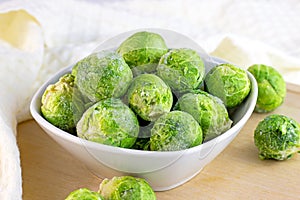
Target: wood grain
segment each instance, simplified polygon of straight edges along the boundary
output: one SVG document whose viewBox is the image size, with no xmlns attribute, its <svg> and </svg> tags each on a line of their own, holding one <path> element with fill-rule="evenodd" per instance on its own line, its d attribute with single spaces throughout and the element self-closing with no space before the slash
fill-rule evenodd
<svg viewBox="0 0 300 200">
<path fill-rule="evenodd" d="M 194 178 L 183 185 L 172 190 L 161 192 L 156 192 L 158 200 L 180 200 L 187 199 L 191 200 L 206 199 L 272 199 L 282 199 L 289 200 L 300 199 L 300 155 L 295 155 L 292 159 L 285 161 L 279 161 L 267 160 L 263 161 L 258 158 L 258 152 L 254 144 L 253 136 L 253 132 L 258 122 L 268 115 L 274 113 L 284 114 L 291 117 L 300 122 L 300 86 L 289 84 L 287 85 L 288 91 L 284 104 L 277 109 L 273 113 L 261 114 L 253 113 L 251 117 L 245 126 L 231 144 L 213 161 L 207 166 Z M 81 162 L 77 160 L 52 140 L 33 120 L 29 120 L 18 125 L 18 134 L 17 138 L 21 156 L 21 161 L 23 181 L 23 200 L 58 200 L 63 199 L 72 191 L 81 187 L 86 187 L 97 191 L 101 180 L 89 171 Z"/>
</svg>

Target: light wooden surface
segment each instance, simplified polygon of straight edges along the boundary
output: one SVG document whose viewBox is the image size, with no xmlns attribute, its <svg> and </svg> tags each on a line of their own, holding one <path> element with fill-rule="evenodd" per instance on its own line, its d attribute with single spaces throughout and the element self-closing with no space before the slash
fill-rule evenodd
<svg viewBox="0 0 300 200">
<path fill-rule="evenodd" d="M 161 192 L 156 192 L 158 200 L 176 200 L 221 199 L 281 199 L 290 200 L 300 199 L 300 155 L 296 155 L 291 159 L 286 161 L 260 160 L 253 139 L 253 132 L 258 122 L 271 113 L 265 114 L 258 114 L 254 113 L 243 129 L 230 145 L 213 161 L 207 166 L 194 178 L 185 184 L 172 190 Z M 18 125 L 18 144 L 20 149 L 23 180 L 23 200 L 58 200 L 63 199 L 72 191 L 81 187 L 86 187 L 96 191 L 101 180 L 90 172 L 83 164 L 74 158 L 67 152 L 57 144 L 44 132 L 40 128 L 33 120 L 25 122 Z M 288 84 L 288 92 L 284 104 L 273 112 L 289 116 L 300 122 L 300 87 L 294 85 Z"/>
</svg>

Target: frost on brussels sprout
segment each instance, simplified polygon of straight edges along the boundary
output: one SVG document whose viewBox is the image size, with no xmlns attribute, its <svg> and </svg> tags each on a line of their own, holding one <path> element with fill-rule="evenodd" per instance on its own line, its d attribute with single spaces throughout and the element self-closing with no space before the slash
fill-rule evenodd
<svg viewBox="0 0 300 200">
<path fill-rule="evenodd" d="M 239 68 L 231 64 L 220 64 L 209 71 L 205 78 L 205 86 L 207 91 L 211 94 L 220 98 L 224 103 L 227 108 L 231 108 L 235 107 L 241 103 L 245 99 L 249 93 L 251 88 L 251 83 L 247 75 L 246 71 Z"/>
<path fill-rule="evenodd" d="M 128 38 L 121 44 L 117 50 L 118 53 L 122 55 L 126 62 L 132 69 L 135 75 L 143 73 L 149 73 L 155 71 L 160 58 L 164 54 L 168 51 L 168 49 L 163 38 L 158 34 L 145 31 L 141 31 L 143 32 L 138 32 L 132 35 Z"/>
<path fill-rule="evenodd" d="M 72 192 L 67 196 L 65 200 L 104 200 L 104 198 L 98 193 L 90 190 L 86 188 L 82 188 L 78 189 Z"/>
<path fill-rule="evenodd" d="M 259 151 L 259 159 L 267 159 L 284 160 L 288 159 L 292 157 L 294 153 L 298 152 L 300 147 L 300 125 L 293 119 L 282 115 L 274 114 L 267 117 L 259 123 L 254 132 L 254 141 Z"/>
<path fill-rule="evenodd" d="M 65 74 L 54 84 L 48 86 L 43 94 L 41 101 L 41 112 L 44 118 L 52 124 L 57 127 L 63 130 L 75 134 L 76 124 L 77 123 L 85 109 L 85 105 L 83 101 L 83 97 L 74 84 L 74 76 L 70 74 Z"/>
<path fill-rule="evenodd" d="M 98 102 L 89 108 L 85 112 L 80 120 L 77 125 L 77 133 L 79 137 L 85 139 L 103 144 L 120 147 L 127 148 L 131 148 L 134 144 L 138 135 L 139 131 L 139 125 L 136 117 L 132 110 L 119 99 L 109 98 Z"/>
<path fill-rule="evenodd" d="M 99 192 L 105 199 L 110 200 L 156 200 L 156 198 L 155 194 L 153 190 L 147 182 L 143 179 L 130 176 L 123 176 L 119 177 L 114 177 L 111 179 L 104 179 L 100 185 L 99 190 Z"/>
<path fill-rule="evenodd" d="M 117 98 L 122 96 L 126 91 L 133 78 L 132 71 L 121 56 L 115 52 L 103 51 L 102 52 L 94 53 L 78 62 L 74 67 L 74 72 L 76 75 L 75 82 L 78 86 L 79 90 L 93 102 L 108 98 L 113 97 Z"/>
<path fill-rule="evenodd" d="M 222 101 L 218 98 L 203 91 L 198 90 L 191 93 L 187 93 L 180 97 L 175 107 L 175 109 L 179 110 L 184 111 L 192 115 L 200 125 L 202 129 L 203 133 L 203 137 L 205 141 L 209 140 L 223 133 L 228 130 L 231 126 L 232 122 L 229 117 L 227 110 Z"/>
<path fill-rule="evenodd" d="M 196 146 L 202 143 L 203 137 L 201 128 L 196 120 L 189 114 L 185 112 L 179 111 L 173 111 L 159 117 L 151 130 L 150 145 L 150 150 L 155 151 L 174 151 L 181 150 Z"/>
<path fill-rule="evenodd" d="M 134 79 L 127 92 L 127 98 L 130 108 L 138 115 L 144 120 L 149 121 L 153 121 L 163 114 L 169 112 L 172 106 L 173 100 L 171 89 L 157 76 L 153 74 L 141 74 Z"/>
<path fill-rule="evenodd" d="M 257 112 L 269 112 L 274 110 L 282 104 L 284 100 L 286 93 L 286 85 L 284 80 L 280 73 L 272 67 L 270 66 L 256 64 L 249 67 L 248 70 L 255 78 L 257 82 L 258 86 L 258 96 L 255 108 L 256 113 Z"/>
<path fill-rule="evenodd" d="M 204 64 L 201 58 L 197 52 L 191 49 L 183 48 L 181 49 L 175 49 L 171 50 L 167 53 L 161 58 L 157 68 L 157 73 L 172 89 L 175 93 L 179 92 L 180 93 L 185 92 L 198 87 L 203 80 L 205 72 Z"/>
</svg>

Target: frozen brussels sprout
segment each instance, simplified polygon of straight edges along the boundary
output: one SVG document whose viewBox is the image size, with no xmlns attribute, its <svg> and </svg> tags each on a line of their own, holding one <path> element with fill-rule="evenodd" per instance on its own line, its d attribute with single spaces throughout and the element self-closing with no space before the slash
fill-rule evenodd
<svg viewBox="0 0 300 200">
<path fill-rule="evenodd" d="M 250 80 L 247 75 L 246 71 L 235 66 L 231 64 L 220 64 L 209 71 L 205 78 L 205 86 L 207 91 L 211 94 L 220 98 L 224 103 L 227 108 L 231 108 L 235 107 L 241 103 L 245 99 L 249 93 L 251 88 L 251 84 Z"/>
<path fill-rule="evenodd" d="M 164 54 L 168 51 L 168 49 L 163 38 L 159 34 L 151 32 L 143 31 L 142 32 L 138 32 L 132 35 L 128 38 L 121 44 L 117 50 L 118 53 L 122 55 L 126 62 L 132 69 L 135 75 L 143 73 L 149 73 L 155 71 L 160 58 Z"/>
<path fill-rule="evenodd" d="M 269 112 L 274 110 L 282 104 L 286 95 L 286 85 L 284 80 L 280 73 L 276 70 L 273 67 L 260 64 L 256 64 L 249 67 L 248 70 L 255 78 L 257 82 L 258 86 L 258 96 L 255 108 L 255 111 L 260 113 L 261 112 Z"/>
<path fill-rule="evenodd" d="M 132 110 L 127 106 L 119 99 L 109 98 L 98 102 L 86 110 L 77 125 L 77 133 L 79 137 L 85 139 L 103 144 L 120 147 L 127 148 L 131 148 L 134 144 L 138 135 L 139 131 L 139 125 L 136 117 Z"/>
<path fill-rule="evenodd" d="M 163 114 L 169 112 L 172 106 L 173 100 L 172 92 L 168 85 L 167 85 L 157 76 L 153 74 L 141 74 L 134 79 L 127 92 L 127 98 L 130 108 L 138 115 L 144 120 L 149 121 L 153 121 Z"/>
<path fill-rule="evenodd" d="M 99 189 L 99 193 L 107 200 L 156 200 L 156 196 L 153 190 L 149 184 L 143 179 L 130 176 L 123 176 L 119 177 L 114 177 L 111 179 L 104 179 L 101 183 Z"/>
<path fill-rule="evenodd" d="M 202 130 L 197 121 L 189 114 L 185 112 L 179 111 L 173 111 L 163 115 L 159 118 L 157 120 L 154 124 L 153 128 L 151 129 L 150 146 L 150 150 L 155 151 L 174 151 L 181 150 L 196 146 L 201 144 L 203 140 Z"/>
<path fill-rule="evenodd" d="M 198 90 L 191 93 L 187 93 L 180 97 L 175 107 L 175 109 L 179 110 L 184 111 L 192 115 L 200 125 L 202 129 L 203 133 L 203 137 L 205 141 L 209 140 L 223 133 L 228 130 L 231 126 L 232 122 L 229 117 L 226 107 L 220 99 L 203 91 Z"/>
<path fill-rule="evenodd" d="M 76 74 L 75 82 L 78 86 L 79 90 L 92 101 L 96 102 L 100 100 L 108 98 L 113 97 L 117 98 L 122 96 L 126 91 L 133 78 L 133 75 L 131 70 L 122 57 L 118 54 L 114 52 L 102 51 L 103 52 L 94 53 L 78 62 L 74 67 L 73 73 Z"/>
<path fill-rule="evenodd" d="M 65 74 L 54 84 L 49 85 L 44 92 L 42 96 L 41 103 L 41 112 L 44 118 L 52 124 L 57 127 L 63 130 L 74 134 L 76 129 L 76 124 L 80 118 L 85 109 L 85 103 L 83 102 L 83 98 L 81 94 L 74 84 L 74 76 L 70 74 Z"/>
<path fill-rule="evenodd" d="M 286 160 L 292 157 L 294 153 L 297 153 L 300 149 L 300 125 L 293 119 L 289 117 L 282 115 L 274 114 L 268 116 L 258 124 L 254 132 L 254 140 L 255 144 L 259 151 L 259 159 L 265 159 Z"/>
<path fill-rule="evenodd" d="M 180 49 L 175 49 L 171 50 L 167 53 L 161 58 L 157 68 L 157 73 L 172 89 L 172 91 L 182 93 L 180 92 L 185 92 L 198 87 L 203 80 L 205 72 L 204 64 L 203 61 L 197 52 L 191 49 L 185 48 Z"/>
<path fill-rule="evenodd" d="M 67 196 L 65 200 L 104 200 L 104 198 L 98 193 L 90 190 L 86 188 L 82 188 L 78 189 L 72 192 Z"/>
</svg>

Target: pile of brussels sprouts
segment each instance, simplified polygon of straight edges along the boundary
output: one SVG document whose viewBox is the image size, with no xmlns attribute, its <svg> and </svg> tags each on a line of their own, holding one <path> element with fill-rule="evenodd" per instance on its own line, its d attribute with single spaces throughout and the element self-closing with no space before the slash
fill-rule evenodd
<svg viewBox="0 0 300 200">
<path fill-rule="evenodd" d="M 299 152 L 300 148 L 300 127 L 299 123 L 290 117 L 279 114 L 272 113 L 259 122 L 254 132 L 254 142 L 259 152 L 259 158 L 263 160 L 265 159 L 284 160 L 290 159 L 295 153 Z M 273 111 L 282 104 L 286 95 L 286 85 L 284 80 L 280 73 L 276 70 L 273 67 L 261 64 L 256 64 L 249 67 L 248 70 L 256 79 L 258 86 L 258 96 L 255 108 L 255 112 L 260 113 L 268 113 Z"/>
<path fill-rule="evenodd" d="M 216 66 L 205 75 L 205 63 L 197 51 L 189 48 L 168 48 L 163 37 L 154 32 L 141 31 L 130 36 L 119 45 L 116 50 L 107 50 L 94 53 L 82 59 L 74 65 L 71 72 L 64 75 L 54 84 L 48 86 L 42 97 L 41 112 L 45 119 L 57 127 L 81 138 L 103 144 L 119 147 L 155 151 L 174 151 L 190 148 L 212 139 L 230 129 L 232 122 L 228 113 L 228 109 L 236 108 L 241 104 L 250 92 L 251 84 L 246 71 L 231 64 L 221 64 Z"/>
<path fill-rule="evenodd" d="M 153 190 L 149 184 L 144 179 L 131 176 L 121 176 L 119 177 L 114 177 L 111 179 L 104 179 L 100 184 L 98 192 L 85 188 L 81 188 L 73 191 L 64 199 L 66 200 L 156 200 L 156 196 Z"/>
<path fill-rule="evenodd" d="M 64 75 L 55 83 L 48 86 L 42 97 L 41 112 L 45 119 L 57 127 L 81 138 L 103 144 L 119 147 L 155 151 L 174 151 L 190 148 L 212 139 L 230 129 L 232 122 L 227 111 L 236 109 L 244 100 L 251 90 L 251 84 L 246 71 L 227 63 L 215 66 L 209 72 L 205 73 L 205 61 L 196 50 L 185 48 L 168 48 L 163 37 L 154 32 L 140 31 L 125 39 L 115 50 L 107 50 L 94 53 L 81 60 L 74 65 L 71 72 Z M 290 158 L 293 154 L 299 150 L 300 142 L 299 124 L 293 119 L 280 115 L 273 115 L 268 117 L 257 126 L 254 136 L 255 143 L 259 150 L 260 158 L 283 160 Z M 273 111 L 282 104 L 286 95 L 286 86 L 283 77 L 273 67 L 260 64 L 249 66 L 248 71 L 254 75 L 258 85 L 258 96 L 254 112 L 264 113 Z"/>
</svg>

